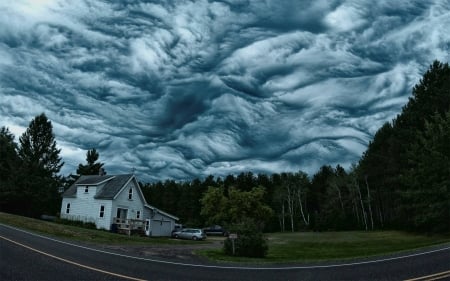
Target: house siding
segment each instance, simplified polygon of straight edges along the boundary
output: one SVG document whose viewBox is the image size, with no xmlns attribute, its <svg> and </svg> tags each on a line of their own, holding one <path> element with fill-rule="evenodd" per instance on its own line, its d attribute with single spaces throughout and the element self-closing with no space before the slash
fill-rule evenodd
<svg viewBox="0 0 450 281">
<path fill-rule="evenodd" d="M 149 220 L 149 225 L 151 236 L 171 236 L 172 231 L 175 227 L 175 222 L 176 222 L 174 218 L 167 216 L 161 213 L 157 210 L 155 209 L 145 208 L 144 212 L 145 218 Z"/>
<path fill-rule="evenodd" d="M 170 236 L 173 229 L 174 229 L 175 225 L 175 220 L 160 213 L 156 213 L 153 217 L 150 222 L 150 227 L 152 231 L 152 236 Z"/>
<path fill-rule="evenodd" d="M 96 227 L 100 229 L 104 229 L 109 230 L 111 225 L 112 220 L 111 213 L 112 205 L 110 200 L 96 200 L 93 198 L 89 198 L 83 197 L 81 201 L 80 198 L 63 198 L 60 217 L 64 219 L 74 220 L 79 221 L 86 222 L 95 223 Z M 104 216 L 102 219 L 100 216 L 100 209 L 103 204 L 104 208 Z M 68 203 L 70 203 L 70 210 L 68 214 L 66 212 Z"/>
<path fill-rule="evenodd" d="M 145 203 L 143 199 L 140 195 L 140 193 L 137 189 L 135 181 L 132 180 L 122 189 L 113 201 L 111 213 L 112 218 L 116 217 L 117 209 L 120 208 L 127 209 L 127 215 L 126 219 L 136 219 L 137 212 L 139 211 L 141 215 L 140 219 L 144 219 L 144 210 L 143 210 Z M 130 187 L 132 190 L 132 200 L 128 199 L 129 191 Z"/>
</svg>

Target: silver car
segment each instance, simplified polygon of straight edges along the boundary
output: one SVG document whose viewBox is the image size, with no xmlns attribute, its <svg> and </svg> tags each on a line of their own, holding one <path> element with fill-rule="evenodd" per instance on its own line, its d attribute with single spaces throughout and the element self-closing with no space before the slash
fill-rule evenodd
<svg viewBox="0 0 450 281">
<path fill-rule="evenodd" d="M 186 228 L 180 231 L 174 232 L 173 235 L 174 238 L 187 239 L 198 240 L 202 240 L 206 239 L 206 235 L 203 231 L 202 229 Z"/>
</svg>

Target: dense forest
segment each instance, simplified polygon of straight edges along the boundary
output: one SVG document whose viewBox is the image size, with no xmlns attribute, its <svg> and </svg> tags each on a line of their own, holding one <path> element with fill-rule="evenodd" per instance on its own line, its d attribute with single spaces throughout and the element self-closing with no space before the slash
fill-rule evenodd
<svg viewBox="0 0 450 281">
<path fill-rule="evenodd" d="M 377 132 L 359 161 L 348 170 L 341 167 L 322 166 L 313 176 L 301 171 L 267 175 L 248 172 L 224 177 L 209 177 L 182 182 L 170 180 L 162 182 L 140 183 L 148 203 L 180 217 L 182 223 L 192 226 L 204 226 L 208 224 L 228 224 L 220 213 L 225 211 L 217 206 L 218 216 L 211 216 L 211 205 L 209 213 L 202 210 L 208 190 L 219 190 L 220 196 L 229 198 L 238 191 L 247 196 L 255 193 L 263 204 L 271 209 L 264 221 L 264 231 L 289 231 L 310 230 L 315 231 L 338 230 L 351 230 L 400 229 L 433 233 L 450 231 L 450 69 L 448 64 L 435 61 L 414 88 L 408 102 L 394 120 L 384 124 Z M 8 128 L 0 128 L 0 210 L 31 216 L 59 212 L 57 187 L 74 179 L 60 177 L 58 173 L 62 165 L 50 123 L 43 114 L 35 118 L 16 144 Z M 77 174 L 98 172 L 104 163 L 96 163 L 99 154 L 94 150 L 87 153 L 87 165 L 80 164 Z M 17 206 L 30 206 L 25 208 Z"/>
</svg>

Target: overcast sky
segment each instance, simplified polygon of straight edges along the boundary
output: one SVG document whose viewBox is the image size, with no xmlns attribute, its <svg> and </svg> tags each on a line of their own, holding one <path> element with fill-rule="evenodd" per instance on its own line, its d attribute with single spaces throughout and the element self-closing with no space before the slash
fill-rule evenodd
<svg viewBox="0 0 450 281">
<path fill-rule="evenodd" d="M 211 175 L 218 176 L 248 171 L 267 173 L 302 170 L 313 175 L 321 165 L 341 165 L 347 168 L 358 160 L 379 127 L 396 116 L 407 101 L 413 87 L 434 60 L 449 61 L 450 31 L 450 0 L 343 1 L 323 0 L 302 1 L 298 0 L 147 1 L 51 0 L 0 1 L 0 126 L 7 126 L 16 136 L 16 141 L 36 115 L 44 112 L 51 121 L 64 163 L 62 174 L 75 173 L 78 163 L 85 163 L 87 149 L 96 148 L 108 174 L 129 173 L 134 168 L 140 180 L 147 181 L 171 179 L 180 180 Z"/>
</svg>

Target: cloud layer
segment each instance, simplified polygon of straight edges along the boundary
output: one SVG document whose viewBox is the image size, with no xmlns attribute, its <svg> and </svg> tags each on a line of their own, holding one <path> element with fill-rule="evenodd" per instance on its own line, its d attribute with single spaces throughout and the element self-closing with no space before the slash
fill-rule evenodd
<svg viewBox="0 0 450 281">
<path fill-rule="evenodd" d="M 114 4 L 102 1 L 34 0 L 20 0 L 0 6 L 0 67 L 0 126 L 7 126 L 18 137 L 34 116 L 45 112 L 53 124 L 56 138 L 66 164 L 63 170 L 65 174 L 74 173 L 79 163 L 84 163 L 87 149 L 96 148 L 109 173 L 126 173 L 135 168 L 139 177 L 146 181 L 169 179 L 181 180 L 213 174 L 217 176 L 245 171 L 269 173 L 302 170 L 313 174 L 323 164 L 348 166 L 357 161 L 375 132 L 383 123 L 392 119 L 406 102 L 413 86 L 434 59 L 449 61 L 450 32 L 450 1 L 281 1 L 224 0 L 220 1 L 124 1 Z"/>
</svg>

